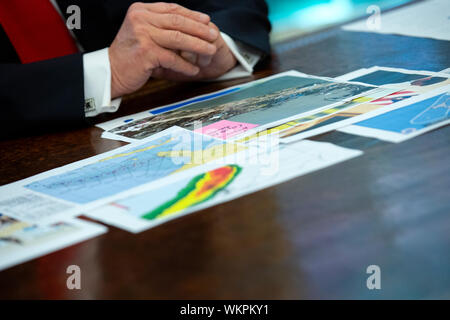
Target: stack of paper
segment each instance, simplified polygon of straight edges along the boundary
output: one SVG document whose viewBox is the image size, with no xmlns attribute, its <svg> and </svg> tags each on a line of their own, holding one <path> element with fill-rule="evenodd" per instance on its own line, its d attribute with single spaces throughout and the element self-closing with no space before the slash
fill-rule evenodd
<svg viewBox="0 0 450 320">
<path fill-rule="evenodd" d="M 186 214 L 240 197 L 311 172 L 362 155 L 361 151 L 344 148 L 328 143 L 308 141 L 303 139 L 336 129 L 349 133 L 369 136 L 396 142 L 404 140 L 449 123 L 450 74 L 374 67 L 359 70 L 335 79 L 313 76 L 291 71 L 171 105 L 114 120 L 98 125 L 105 130 L 102 137 L 132 142 L 126 146 L 0 187 L 0 241 L 1 269 L 89 238 L 105 232 L 105 227 L 74 218 L 82 214 L 132 232 L 139 232 Z"/>
</svg>

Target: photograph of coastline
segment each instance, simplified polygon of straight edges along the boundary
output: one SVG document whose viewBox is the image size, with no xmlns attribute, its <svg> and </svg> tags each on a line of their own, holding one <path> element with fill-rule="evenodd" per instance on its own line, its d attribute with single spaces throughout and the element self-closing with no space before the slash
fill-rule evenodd
<svg viewBox="0 0 450 320">
<path fill-rule="evenodd" d="M 234 93 L 211 100 L 201 102 L 164 113 L 143 118 L 112 129 L 107 132 L 133 139 L 142 139 L 156 133 L 173 126 L 178 126 L 190 130 L 198 129 L 200 125 L 204 127 L 223 120 L 252 124 L 255 127 L 267 124 L 300 114 L 335 103 L 373 89 L 373 87 L 356 84 L 337 82 L 315 78 L 295 76 L 283 76 L 259 83 Z"/>
</svg>

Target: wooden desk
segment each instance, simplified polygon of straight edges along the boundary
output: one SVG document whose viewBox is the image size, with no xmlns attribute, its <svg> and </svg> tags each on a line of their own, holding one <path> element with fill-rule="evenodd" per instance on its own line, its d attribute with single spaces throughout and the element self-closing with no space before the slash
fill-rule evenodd
<svg viewBox="0 0 450 320">
<path fill-rule="evenodd" d="M 107 234 L 46 256 L 0 272 L 0 298 L 144 298 L 175 299 L 358 298 L 450 298 L 450 127 L 448 126 L 398 145 L 334 132 L 314 138 L 364 150 L 363 156 L 290 181 L 236 200 L 180 218 L 137 235 L 111 227 Z M 322 76 L 335 76 L 363 67 L 378 65 L 438 71 L 450 66 L 450 46 L 448 42 L 397 36 L 353 33 L 331 30 L 276 46 L 272 60 L 262 64 L 252 79 L 291 69 Z M 100 138 L 101 130 L 91 127 L 71 131 L 0 142 L 0 185 L 119 147 L 122 143 Z M 201 83 L 179 84 L 153 82 L 132 97 L 126 99 L 115 117 L 144 110 L 220 89 L 251 79 L 218 83 Z M 66 288 L 66 267 L 71 264 L 80 265 L 82 273 L 82 290 L 72 292 Z M 369 291 L 366 287 L 366 267 L 373 264 L 380 265 L 382 274 L 382 290 Z"/>
</svg>

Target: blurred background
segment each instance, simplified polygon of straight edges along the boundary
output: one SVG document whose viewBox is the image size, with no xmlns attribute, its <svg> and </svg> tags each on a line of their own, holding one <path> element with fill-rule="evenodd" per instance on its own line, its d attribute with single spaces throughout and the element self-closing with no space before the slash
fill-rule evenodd
<svg viewBox="0 0 450 320">
<path fill-rule="evenodd" d="M 371 5 L 378 5 L 382 11 L 413 1 L 411 0 L 266 0 L 269 6 L 269 17 L 272 23 L 273 29 L 271 36 L 271 43 L 283 41 L 296 36 L 309 33 L 335 25 L 356 19 L 368 15 L 365 10 Z"/>
</svg>

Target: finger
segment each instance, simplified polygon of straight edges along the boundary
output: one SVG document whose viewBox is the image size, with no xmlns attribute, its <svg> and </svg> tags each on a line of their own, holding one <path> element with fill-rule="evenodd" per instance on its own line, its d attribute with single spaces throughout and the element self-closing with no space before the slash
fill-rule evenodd
<svg viewBox="0 0 450 320">
<path fill-rule="evenodd" d="M 211 63 L 213 56 L 208 56 L 202 55 L 198 57 L 198 59 L 197 64 L 201 67 L 205 67 L 209 65 Z"/>
<path fill-rule="evenodd" d="M 204 24 L 187 17 L 177 14 L 169 13 L 171 14 L 159 14 L 151 13 L 149 16 L 149 22 L 157 27 L 162 28 L 168 30 L 175 30 L 180 31 L 187 34 L 198 37 L 207 41 L 211 42 L 215 41 L 219 37 L 219 33 L 216 28 Z"/>
<path fill-rule="evenodd" d="M 175 50 L 189 51 L 190 52 L 203 55 L 214 55 L 216 52 L 216 46 L 196 37 L 191 36 L 183 33 L 179 31 L 159 30 L 159 32 L 155 32 L 153 38 L 156 43 L 165 48 Z"/>
<path fill-rule="evenodd" d="M 175 13 L 197 21 L 207 25 L 210 21 L 209 15 L 196 11 L 191 10 L 181 6 L 177 4 L 169 3 L 152 3 L 150 4 L 145 4 L 145 6 L 148 10 L 159 13 Z"/>
<path fill-rule="evenodd" d="M 197 54 L 185 51 L 182 51 L 181 54 L 182 57 L 186 60 L 193 64 L 197 64 L 197 59 L 198 55 Z"/>
<path fill-rule="evenodd" d="M 219 30 L 218 26 L 213 23 L 214 22 L 209 22 L 208 25 L 209 26 L 216 29 L 217 30 Z"/>
<path fill-rule="evenodd" d="M 200 70 L 198 67 L 192 64 L 185 60 L 180 56 L 169 50 L 162 49 L 158 56 L 160 65 L 163 68 L 171 70 L 175 72 L 181 73 L 188 76 L 194 76 L 198 74 Z"/>
</svg>

